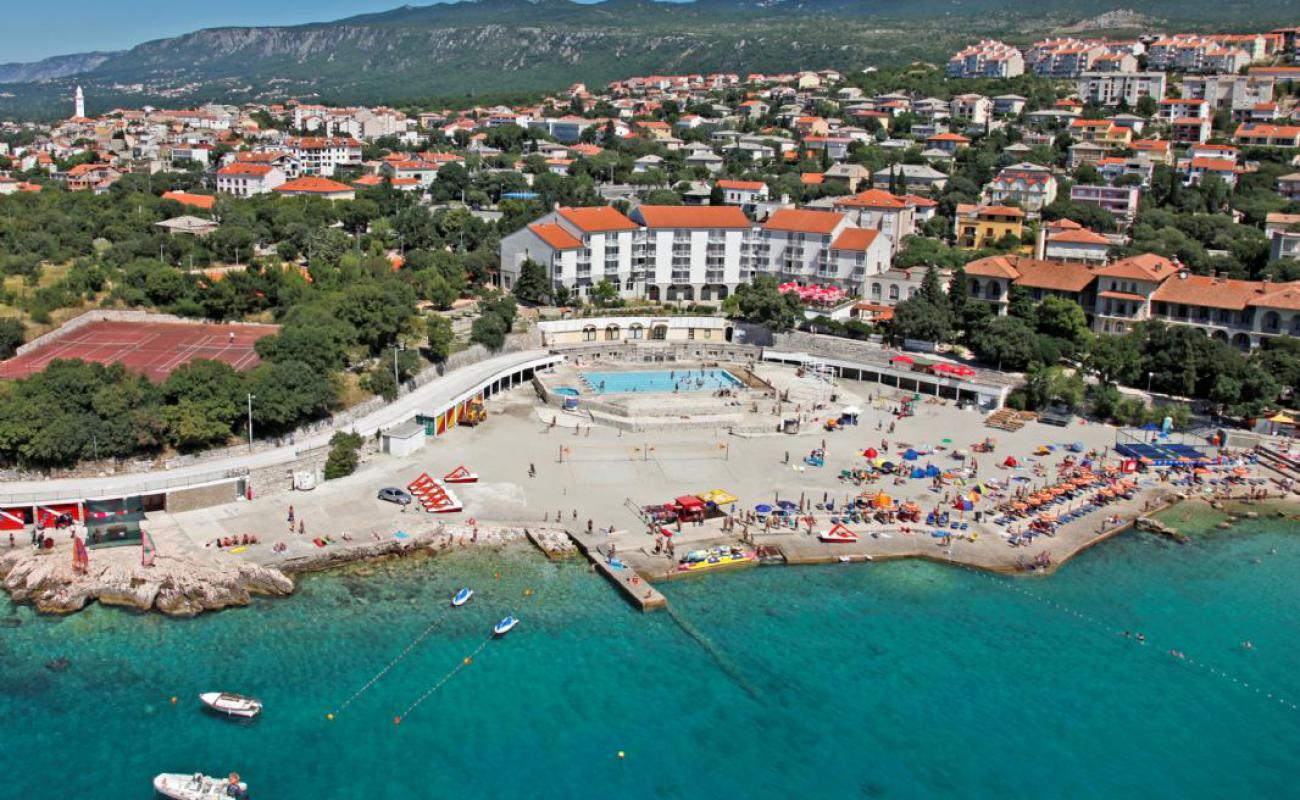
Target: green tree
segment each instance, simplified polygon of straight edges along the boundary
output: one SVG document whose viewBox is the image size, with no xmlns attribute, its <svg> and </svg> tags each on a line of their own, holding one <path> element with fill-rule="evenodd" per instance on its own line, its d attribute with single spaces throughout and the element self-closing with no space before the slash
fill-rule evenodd
<svg viewBox="0 0 1300 800">
<path fill-rule="evenodd" d="M 358 453 L 364 442 L 363 437 L 355 432 L 338 431 L 330 438 L 330 449 L 324 469 L 324 480 L 332 480 L 350 475 L 354 472 L 359 462 L 359 457 Z"/>
<path fill-rule="evenodd" d="M 0 318 L 0 359 L 6 359 L 12 357 L 19 346 L 23 343 L 25 336 L 24 326 L 20 319 L 13 317 Z"/>
<path fill-rule="evenodd" d="M 534 305 L 542 305 L 550 300 L 552 293 L 552 288 L 545 266 L 531 259 L 526 259 L 521 266 L 519 276 L 513 289 L 514 295 L 522 302 Z"/>
<path fill-rule="evenodd" d="M 796 295 L 792 293 L 784 294 L 779 291 L 777 279 L 772 275 L 759 274 L 750 283 L 740 285 L 733 296 L 735 301 L 727 305 L 744 320 L 764 325 L 775 332 L 790 330 L 802 317 L 802 308 Z"/>
<path fill-rule="evenodd" d="M 427 318 L 426 325 L 428 346 L 431 359 L 436 363 L 440 363 L 446 360 L 450 354 L 454 336 L 451 320 L 439 314 L 433 314 Z"/>
</svg>

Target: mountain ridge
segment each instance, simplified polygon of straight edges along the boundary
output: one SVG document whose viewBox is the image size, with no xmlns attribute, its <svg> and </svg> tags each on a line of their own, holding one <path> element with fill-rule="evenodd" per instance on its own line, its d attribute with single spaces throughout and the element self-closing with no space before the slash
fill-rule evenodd
<svg viewBox="0 0 1300 800">
<path fill-rule="evenodd" d="M 520 93 L 560 88 L 574 81 L 595 83 L 646 72 L 699 71 L 782 71 L 801 68 L 849 68 L 942 59 L 965 43 L 984 35 L 1031 37 L 1134 4 L 1120 0 L 1042 0 L 1030 10 L 1008 9 L 1004 0 L 701 0 L 683 3 L 630 0 L 578 3 L 567 0 L 465 0 L 454 3 L 402 7 L 330 21 L 284 26 L 226 26 L 145 42 L 122 52 L 59 56 L 44 67 L 0 66 L 0 115 L 64 115 L 72 82 L 85 84 L 91 113 L 117 105 L 260 101 L 296 97 L 347 103 L 404 103 L 487 92 Z M 1145 19 L 1194 20 L 1227 28 L 1256 29 L 1300 15 L 1300 0 L 1221 0 L 1148 0 L 1140 10 Z"/>
</svg>

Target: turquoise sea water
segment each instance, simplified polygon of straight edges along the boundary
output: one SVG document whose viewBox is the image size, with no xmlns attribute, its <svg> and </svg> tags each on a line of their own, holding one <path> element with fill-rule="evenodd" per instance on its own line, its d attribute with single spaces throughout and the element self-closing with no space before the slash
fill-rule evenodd
<svg viewBox="0 0 1300 800">
<path fill-rule="evenodd" d="M 149 798 L 149 779 L 158 771 L 242 772 L 256 798 L 624 797 L 629 798 L 1043 798 L 1202 798 L 1294 796 L 1300 712 L 1265 695 L 1275 693 L 1300 703 L 1300 592 L 1300 541 L 1281 523 L 1266 522 L 1178 546 L 1135 533 L 1091 550 L 1050 578 L 1014 581 L 920 562 L 759 569 L 667 584 L 672 613 L 634 613 L 580 563 L 550 564 L 527 549 L 371 565 L 364 572 L 306 577 L 295 596 L 183 622 L 98 607 L 67 618 L 44 618 L 0 602 L 0 615 L 22 623 L 0 629 L 0 722 L 6 778 L 0 796 L 19 798 Z M 233 724 L 201 713 L 194 695 L 214 688 L 261 696 L 268 710 L 254 725 Z M 392 719 L 483 644 L 491 625 L 509 611 L 523 620 L 507 639 L 491 642 L 397 726 Z M 432 623 L 434 632 L 332 722 L 325 718 Z M 446 597 L 464 583 L 478 591 L 466 608 L 449 609 Z M 68 669 L 52 673 L 44 662 L 68 656 Z M 1124 629 L 1145 633 L 1146 646 L 1121 636 Z M 1170 647 L 1185 652 L 1195 663 L 1168 656 Z"/>
<path fill-rule="evenodd" d="M 608 394 L 660 392 L 665 393 L 676 391 L 684 392 L 715 391 L 719 389 L 730 389 L 742 386 L 742 382 L 725 369 L 695 369 L 691 370 L 653 370 L 601 372 L 596 370 L 579 373 L 588 389 L 599 394 Z"/>
</svg>

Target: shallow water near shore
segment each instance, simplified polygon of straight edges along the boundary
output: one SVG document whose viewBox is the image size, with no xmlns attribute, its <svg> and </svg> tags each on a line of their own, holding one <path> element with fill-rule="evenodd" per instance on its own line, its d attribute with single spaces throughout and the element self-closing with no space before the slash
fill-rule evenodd
<svg viewBox="0 0 1300 800">
<path fill-rule="evenodd" d="M 1132 532 L 1088 551 L 1049 578 L 1015 580 L 922 562 L 760 569 L 662 584 L 672 613 L 636 613 L 579 561 L 553 565 L 528 548 L 379 563 L 303 578 L 294 597 L 183 621 L 96 607 L 66 618 L 43 618 L 0 599 L 0 616 L 22 624 L 0 628 L 0 720 L 8 797 L 148 798 L 155 772 L 241 772 L 256 798 L 610 796 L 679 798 L 752 797 L 1264 797 L 1290 795 L 1300 731 L 1300 591 L 1300 542 L 1293 522 L 1262 520 L 1195 537 L 1187 546 Z M 216 689 L 253 693 L 267 703 L 264 718 L 245 726 L 210 717 L 198 708 L 196 693 Z M 370 688 L 339 708 L 431 625 L 432 633 Z M 486 640 L 492 624 L 509 612 L 521 617 L 521 625 L 504 640 Z M 477 590 L 467 607 L 450 609 L 447 597 L 466 583 Z M 445 682 L 395 726 L 394 718 L 445 677 Z M 67 669 L 51 671 L 45 662 L 67 656 Z M 1122 633 L 1142 631 L 1146 645 Z"/>
</svg>

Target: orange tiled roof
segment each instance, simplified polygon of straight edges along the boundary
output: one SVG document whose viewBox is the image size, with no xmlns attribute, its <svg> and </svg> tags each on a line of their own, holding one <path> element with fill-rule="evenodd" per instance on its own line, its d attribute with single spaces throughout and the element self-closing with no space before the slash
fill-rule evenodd
<svg viewBox="0 0 1300 800">
<path fill-rule="evenodd" d="M 847 251 L 866 251 L 879 236 L 879 232 L 874 230 L 855 228 L 849 228 L 842 231 L 831 244 L 831 249 Z"/>
<path fill-rule="evenodd" d="M 353 188 L 345 184 L 322 177 L 309 176 L 293 180 L 274 188 L 274 191 L 284 193 L 297 193 L 330 194 L 354 191 Z"/>
<path fill-rule="evenodd" d="M 218 170 L 218 175 L 248 175 L 261 177 L 266 175 L 275 167 L 271 165 L 254 163 L 237 162 L 228 165 Z"/>
<path fill-rule="evenodd" d="M 558 250 L 577 249 L 582 247 L 581 241 L 574 237 L 560 225 L 553 223 L 536 223 L 528 226 L 531 231 L 551 247 Z"/>
<path fill-rule="evenodd" d="M 216 201 L 216 197 L 211 195 L 203 195 L 177 191 L 171 191 L 164 193 L 161 197 L 165 200 L 173 200 L 182 204 L 201 209 L 212 209 Z"/>
<path fill-rule="evenodd" d="M 1050 234 L 1047 238 L 1049 242 L 1072 244 L 1087 244 L 1109 246 L 1109 240 L 1099 234 L 1087 229 L 1079 229 L 1077 230 L 1064 230 Z"/>
<path fill-rule="evenodd" d="M 1095 271 L 1098 276 L 1137 280 L 1160 282 L 1174 275 L 1176 271 L 1172 261 L 1156 254 L 1148 253 L 1122 259 Z"/>
<path fill-rule="evenodd" d="M 718 180 L 716 184 L 720 188 L 737 190 L 754 191 L 760 191 L 766 184 L 760 181 L 722 180 Z"/>
<path fill-rule="evenodd" d="M 580 230 L 587 233 L 614 231 L 627 231 L 636 230 L 638 226 L 615 208 L 608 206 L 594 207 L 560 208 L 557 212 L 561 217 Z"/>
<path fill-rule="evenodd" d="M 1013 280 L 1021 275 L 1011 262 L 1012 257 L 1004 256 L 992 256 L 974 260 L 966 264 L 964 268 L 968 276 Z"/>
<path fill-rule="evenodd" d="M 642 205 L 636 211 L 644 221 L 647 228 L 732 228 L 749 229 L 753 224 L 737 206 L 718 206 L 696 207 L 674 206 L 654 206 Z"/>
<path fill-rule="evenodd" d="M 840 198 L 835 201 L 836 207 L 856 207 L 902 209 L 907 207 L 907 202 L 887 191 L 876 189 L 871 189 L 849 197 Z"/>
<path fill-rule="evenodd" d="M 1073 293 L 1082 292 L 1095 278 L 1095 272 L 1084 265 L 1022 258 L 1015 265 L 1021 276 L 1015 280 L 1017 285 L 1032 288 Z"/>
<path fill-rule="evenodd" d="M 776 210 L 762 227 L 766 230 L 772 230 L 824 234 L 830 234 L 843 221 L 843 215 L 835 212 L 783 208 Z"/>
<path fill-rule="evenodd" d="M 1255 282 L 1189 274 L 1165 281 L 1151 296 L 1154 301 L 1233 310 L 1244 310 L 1256 296 L 1261 283 Z"/>
</svg>

